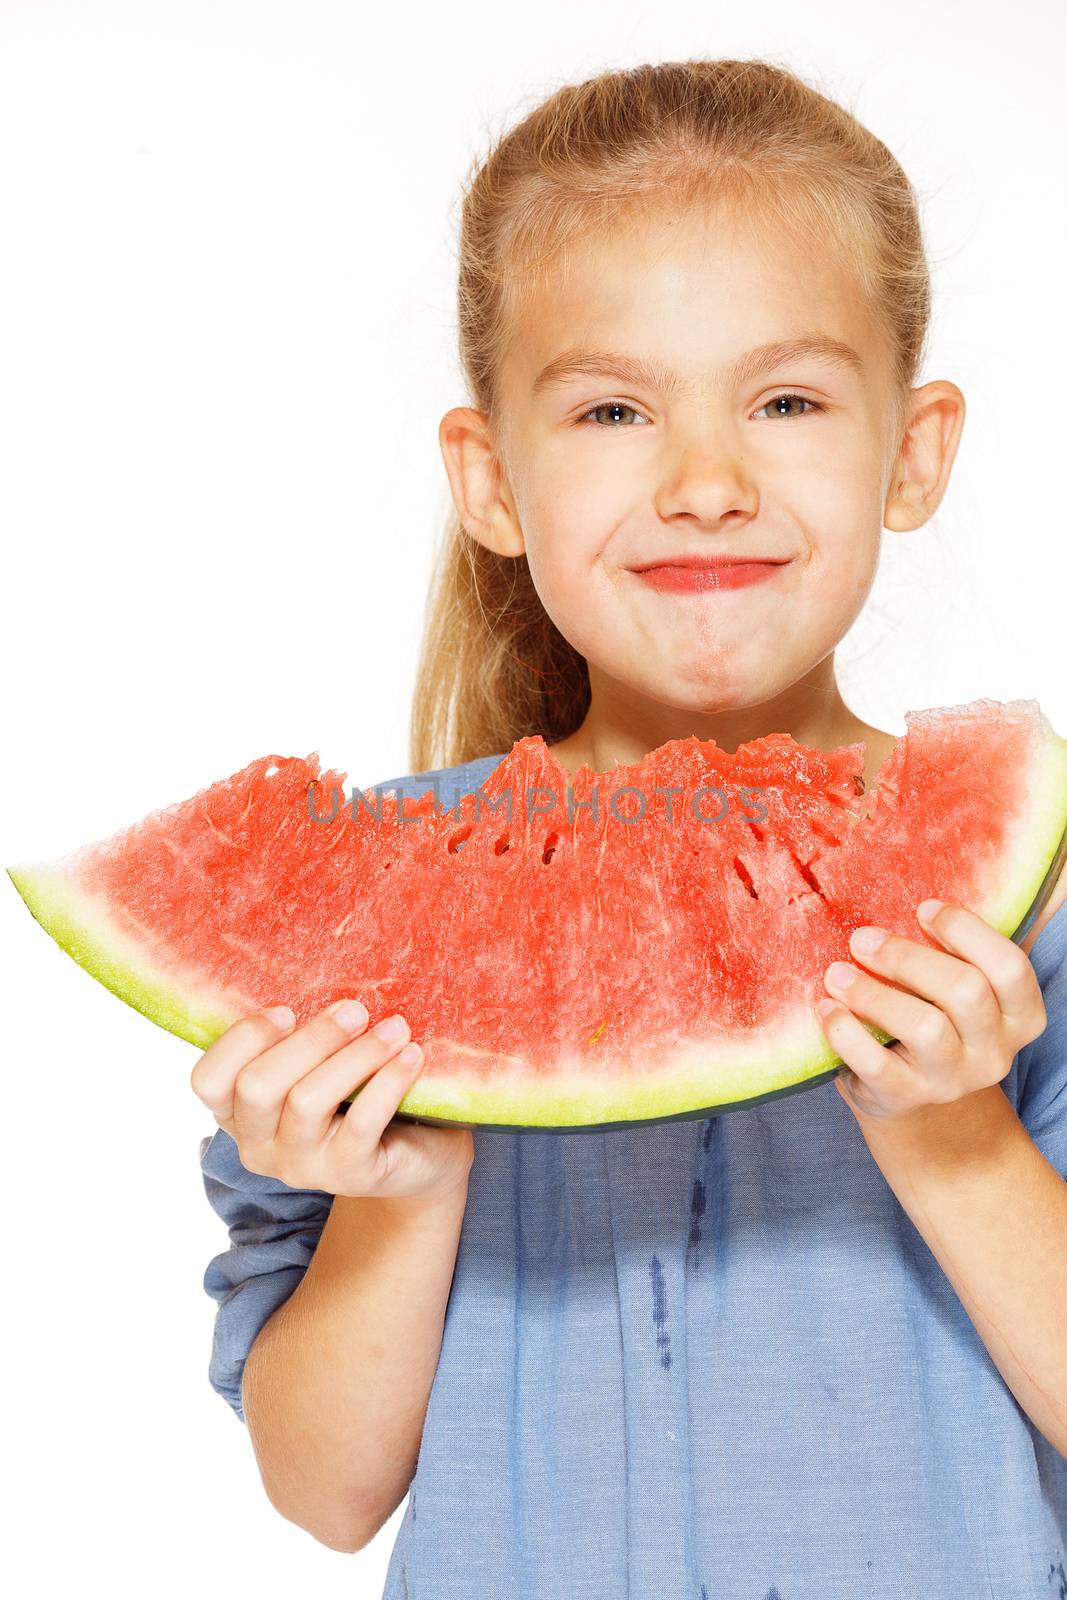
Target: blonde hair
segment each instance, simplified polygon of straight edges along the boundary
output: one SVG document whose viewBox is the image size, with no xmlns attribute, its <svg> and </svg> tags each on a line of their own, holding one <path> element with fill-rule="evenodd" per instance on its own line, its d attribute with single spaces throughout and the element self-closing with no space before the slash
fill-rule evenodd
<svg viewBox="0 0 1067 1600">
<path fill-rule="evenodd" d="M 498 375 L 531 289 L 543 286 L 571 244 L 590 237 L 613 236 L 654 213 L 725 201 L 742 216 L 781 225 L 796 240 L 824 254 L 829 243 L 854 279 L 893 356 L 893 430 L 901 438 L 907 398 L 922 363 L 930 313 L 930 283 L 915 192 L 893 154 L 846 109 L 784 68 L 766 60 L 696 59 L 615 70 L 559 88 L 495 143 L 464 189 L 459 247 L 458 326 L 460 359 L 474 408 L 486 414 L 495 446 L 502 440 Z M 435 558 L 416 679 L 409 746 L 410 771 L 431 770 L 510 749 L 515 740 L 536 732 L 553 744 L 575 731 L 590 704 L 586 661 L 553 625 L 533 585 L 526 557 L 497 556 L 467 532 L 452 507 Z"/>
</svg>

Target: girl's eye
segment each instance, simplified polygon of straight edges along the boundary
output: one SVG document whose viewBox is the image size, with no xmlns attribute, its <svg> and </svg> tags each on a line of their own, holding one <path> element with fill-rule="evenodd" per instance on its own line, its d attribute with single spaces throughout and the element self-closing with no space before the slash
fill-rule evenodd
<svg viewBox="0 0 1067 1600">
<path fill-rule="evenodd" d="M 815 412 L 825 411 L 825 406 L 806 397 L 789 393 L 783 393 L 775 396 L 757 410 L 765 411 L 770 407 L 778 407 L 784 402 L 794 401 L 809 408 L 809 412 L 799 411 L 791 414 L 787 411 L 777 410 L 771 414 L 788 420 Z M 598 404 L 579 418 L 579 422 L 585 422 L 591 419 L 596 419 L 602 414 L 629 413 L 635 417 L 642 416 L 636 409 L 623 402 L 608 401 Z M 614 429 L 620 425 L 613 415 L 611 421 L 605 426 Z"/>
<path fill-rule="evenodd" d="M 592 408 L 580 418 L 578 422 L 584 422 L 591 417 L 596 418 L 600 413 L 629 412 L 636 417 L 641 414 L 632 407 L 622 402 L 603 402 Z M 609 426 L 613 429 L 615 425 L 613 421 Z"/>
<path fill-rule="evenodd" d="M 821 403 L 812 401 L 805 397 L 788 393 L 783 393 L 775 396 L 757 410 L 762 412 L 771 406 L 778 406 L 781 402 L 796 401 L 811 408 L 818 413 L 826 409 Z M 788 414 L 778 411 L 772 414 L 780 416 L 786 415 L 788 419 Z M 808 414 L 801 412 L 794 414 L 800 416 Z"/>
</svg>

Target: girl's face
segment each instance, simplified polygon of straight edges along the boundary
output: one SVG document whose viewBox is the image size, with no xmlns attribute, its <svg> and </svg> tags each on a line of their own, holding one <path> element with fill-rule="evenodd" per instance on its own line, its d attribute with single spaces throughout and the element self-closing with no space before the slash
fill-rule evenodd
<svg viewBox="0 0 1067 1600">
<path fill-rule="evenodd" d="M 646 224 L 620 245 L 589 244 L 573 254 L 567 274 L 530 304 L 502 372 L 500 460 L 508 487 L 494 523 L 494 546 L 510 554 L 526 552 L 534 584 L 556 627 L 589 661 L 591 680 L 634 705 L 642 699 L 699 713 L 760 704 L 794 684 L 832 651 L 860 611 L 876 573 L 886 496 L 900 441 L 890 437 L 890 356 L 846 271 L 766 227 L 752 232 L 720 212 Z M 663 590 L 652 586 L 633 569 L 657 560 L 728 555 L 781 561 L 767 580 L 736 589 Z M 755 363 L 763 347 L 817 339 L 836 342 L 838 353 L 784 349 Z M 657 366 L 657 375 L 613 372 L 609 356 Z"/>
</svg>

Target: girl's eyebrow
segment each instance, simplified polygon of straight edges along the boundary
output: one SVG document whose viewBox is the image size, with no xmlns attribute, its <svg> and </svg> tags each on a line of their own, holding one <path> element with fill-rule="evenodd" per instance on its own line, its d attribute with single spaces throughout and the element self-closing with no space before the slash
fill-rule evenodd
<svg viewBox="0 0 1067 1600">
<path fill-rule="evenodd" d="M 531 393 L 536 396 L 577 376 L 606 376 L 652 388 L 668 395 L 678 395 L 690 387 L 686 381 L 654 360 L 647 361 L 611 352 L 573 348 L 564 351 L 545 366 L 534 380 Z M 738 386 L 779 366 L 803 359 L 814 359 L 839 369 L 863 376 L 864 365 L 858 353 L 849 345 L 828 335 L 814 333 L 790 339 L 772 342 L 753 348 L 718 372 L 718 382 L 725 387 Z"/>
</svg>

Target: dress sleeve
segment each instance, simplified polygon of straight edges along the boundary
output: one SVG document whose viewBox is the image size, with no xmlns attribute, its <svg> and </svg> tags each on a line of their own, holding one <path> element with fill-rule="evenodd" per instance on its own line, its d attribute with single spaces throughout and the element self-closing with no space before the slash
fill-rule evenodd
<svg viewBox="0 0 1067 1600">
<path fill-rule="evenodd" d="M 1041 986 L 1046 1012 L 1046 1027 L 1043 1033 L 1018 1053 L 1019 1084 L 1017 1108 L 1018 1117 L 1051 1164 L 1067 1179 L 1067 903 L 1059 909 L 1032 947 L 1031 959 Z"/>
<path fill-rule="evenodd" d="M 295 1290 L 313 1255 L 334 1198 L 329 1192 L 291 1188 L 276 1178 L 250 1173 L 241 1163 L 236 1142 L 223 1128 L 200 1142 L 200 1164 L 208 1202 L 228 1227 L 230 1245 L 209 1262 L 202 1281 L 205 1292 L 218 1303 L 208 1375 L 211 1386 L 228 1402 L 240 1420 L 245 1421 L 241 1390 L 244 1364 L 256 1335 L 274 1312 Z"/>
</svg>

